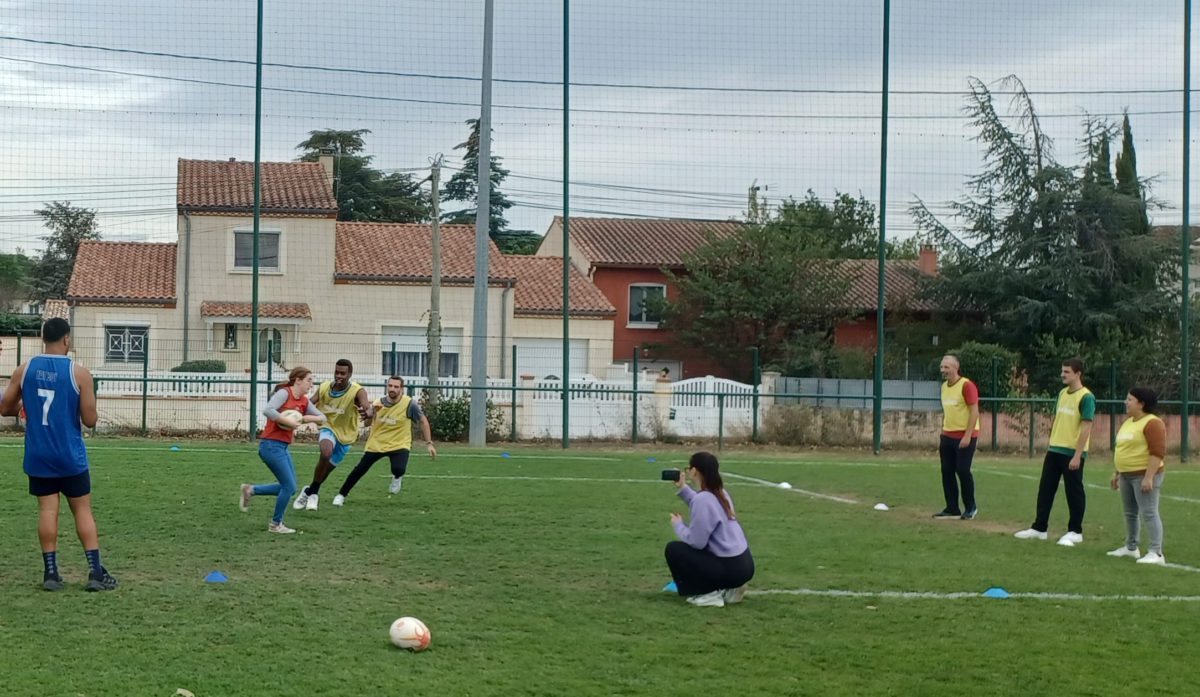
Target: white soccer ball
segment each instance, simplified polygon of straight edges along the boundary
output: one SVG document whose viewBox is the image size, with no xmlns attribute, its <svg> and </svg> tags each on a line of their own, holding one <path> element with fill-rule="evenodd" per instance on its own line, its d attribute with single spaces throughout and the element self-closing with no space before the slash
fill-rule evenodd
<svg viewBox="0 0 1200 697">
<path fill-rule="evenodd" d="M 303 415 L 298 410 L 290 409 L 280 413 L 281 417 L 292 420 L 297 422 L 301 422 Z M 277 422 L 277 425 L 285 430 L 291 430 L 291 428 L 282 422 Z"/>
<path fill-rule="evenodd" d="M 401 617 L 392 623 L 389 632 L 391 642 L 397 647 L 410 650 L 415 652 L 424 650 L 429 646 L 431 639 L 430 631 L 421 620 L 411 617 Z"/>
</svg>

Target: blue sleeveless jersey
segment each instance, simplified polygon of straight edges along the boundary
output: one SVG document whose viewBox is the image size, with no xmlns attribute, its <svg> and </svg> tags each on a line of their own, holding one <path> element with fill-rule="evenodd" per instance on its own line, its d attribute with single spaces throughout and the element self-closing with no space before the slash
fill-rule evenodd
<svg viewBox="0 0 1200 697">
<path fill-rule="evenodd" d="M 74 378 L 72 359 L 66 356 L 40 355 L 30 360 L 22 380 L 21 393 L 27 420 L 25 438 L 24 471 L 29 476 L 55 478 L 75 476 L 88 470 L 88 462 L 79 411 L 80 401 L 79 389 Z"/>
</svg>

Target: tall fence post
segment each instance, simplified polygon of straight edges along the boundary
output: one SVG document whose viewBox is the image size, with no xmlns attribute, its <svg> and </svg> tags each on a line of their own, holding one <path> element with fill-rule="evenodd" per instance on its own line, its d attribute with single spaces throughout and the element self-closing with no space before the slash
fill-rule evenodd
<svg viewBox="0 0 1200 697">
<path fill-rule="evenodd" d="M 141 422 L 141 434 L 145 436 L 148 432 L 147 426 L 148 394 L 148 370 L 150 346 L 148 334 L 143 340 L 143 354 L 142 387 Z"/>
<path fill-rule="evenodd" d="M 398 375 L 397 352 L 397 346 L 395 341 L 392 341 L 389 358 L 390 372 L 391 375 Z"/>
<path fill-rule="evenodd" d="M 760 401 L 761 367 L 759 347 L 751 347 L 753 359 L 753 372 L 752 376 L 753 382 L 752 407 L 752 424 L 751 443 L 758 443 L 758 428 Z"/>
<path fill-rule="evenodd" d="M 1028 456 L 1031 460 L 1034 456 L 1035 440 L 1035 405 L 1033 401 L 1029 401 L 1029 418 L 1028 441 Z"/>
<path fill-rule="evenodd" d="M 632 389 L 633 387 L 632 402 L 632 443 L 638 444 L 638 403 L 639 399 L 638 390 L 639 362 L 639 346 L 635 346 L 633 352 L 633 359 L 632 364 L 633 368 Z"/>
<path fill-rule="evenodd" d="M 273 339 L 268 339 L 267 345 L 268 353 L 266 364 L 266 373 L 268 392 L 273 385 L 272 372 L 273 374 L 273 352 L 274 344 Z"/>
<path fill-rule="evenodd" d="M 511 392 L 510 399 L 511 405 L 510 428 L 510 442 L 516 442 L 517 438 L 517 429 L 516 425 L 517 413 L 517 346 L 514 342 L 511 352 L 511 362 L 512 366 L 511 375 Z"/>
<path fill-rule="evenodd" d="M 717 394 L 718 414 L 718 449 L 719 451 L 723 449 L 723 440 L 724 410 L 724 400 L 725 394 L 722 392 Z"/>
<path fill-rule="evenodd" d="M 1110 362 L 1110 396 L 1113 401 L 1110 405 L 1109 442 L 1110 452 L 1114 451 L 1117 431 L 1116 428 L 1117 403 L 1120 393 L 1118 390 L 1117 382 L 1118 366 L 1115 359 Z"/>
<path fill-rule="evenodd" d="M 22 343 L 23 345 L 22 335 L 20 331 L 16 332 L 17 344 L 16 354 L 17 358 L 17 366 L 21 365 L 22 361 Z"/>
<path fill-rule="evenodd" d="M 998 449 L 998 407 L 1001 402 L 993 401 L 990 405 L 991 411 L 991 450 L 995 453 Z M 992 356 L 991 363 L 991 395 L 994 400 L 998 400 L 999 396 L 998 389 L 998 360 L 996 356 Z"/>
</svg>

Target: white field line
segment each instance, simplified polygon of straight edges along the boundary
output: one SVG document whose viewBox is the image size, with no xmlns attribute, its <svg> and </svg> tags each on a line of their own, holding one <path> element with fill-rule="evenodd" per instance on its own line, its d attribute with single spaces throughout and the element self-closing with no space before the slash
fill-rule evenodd
<svg viewBox="0 0 1200 697">
<path fill-rule="evenodd" d="M 804 495 L 816 498 L 850 504 L 858 504 L 859 502 L 855 500 L 792 487 L 789 489 L 781 489 L 781 490 Z M 761 485 L 778 489 L 779 483 L 729 472 L 724 473 L 725 478 L 726 477 L 754 483 Z"/>
<path fill-rule="evenodd" d="M 748 590 L 746 594 L 755 596 L 778 595 L 807 596 L 845 598 L 876 598 L 910 600 L 945 600 L 988 599 L 980 592 L 879 591 L 859 591 L 851 590 L 798 588 L 800 589 L 774 589 Z M 1200 602 L 1200 595 L 1183 596 L 1128 595 L 1118 594 L 1109 595 L 1029 592 L 1031 593 L 1015 592 L 1009 594 L 1009 599 L 1064 601 L 1088 601 L 1184 602 L 1189 603 Z"/>
<path fill-rule="evenodd" d="M 1040 481 L 1040 477 L 1031 475 L 1009 472 L 1005 472 L 993 470 L 976 470 L 980 472 L 985 472 L 1002 476 L 1007 476 L 1020 478 L 1033 481 Z M 1159 498 L 1189 503 L 1200 503 L 1200 499 L 1175 495 L 1161 494 Z M 1112 491 L 1109 486 L 1098 485 L 1089 483 L 1084 486 L 1090 489 Z"/>
</svg>

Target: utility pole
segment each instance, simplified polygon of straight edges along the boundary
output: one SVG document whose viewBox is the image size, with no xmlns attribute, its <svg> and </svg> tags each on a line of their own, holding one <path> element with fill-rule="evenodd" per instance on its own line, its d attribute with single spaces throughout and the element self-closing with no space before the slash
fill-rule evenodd
<svg viewBox="0 0 1200 697">
<path fill-rule="evenodd" d="M 469 423 L 469 443 L 472 448 L 486 447 L 487 372 L 489 261 L 489 224 L 491 193 L 491 133 L 494 0 L 484 0 L 484 32 L 479 131 L 477 199 L 473 323 L 471 359 L 471 393 Z"/>
<path fill-rule="evenodd" d="M 440 396 L 439 392 L 441 340 L 440 299 L 442 272 L 440 222 L 440 175 L 443 157 L 439 154 L 433 159 L 431 168 L 432 234 L 431 248 L 432 262 L 430 313 L 428 332 L 428 365 L 427 374 L 429 391 L 427 405 L 431 406 L 437 402 Z"/>
</svg>

